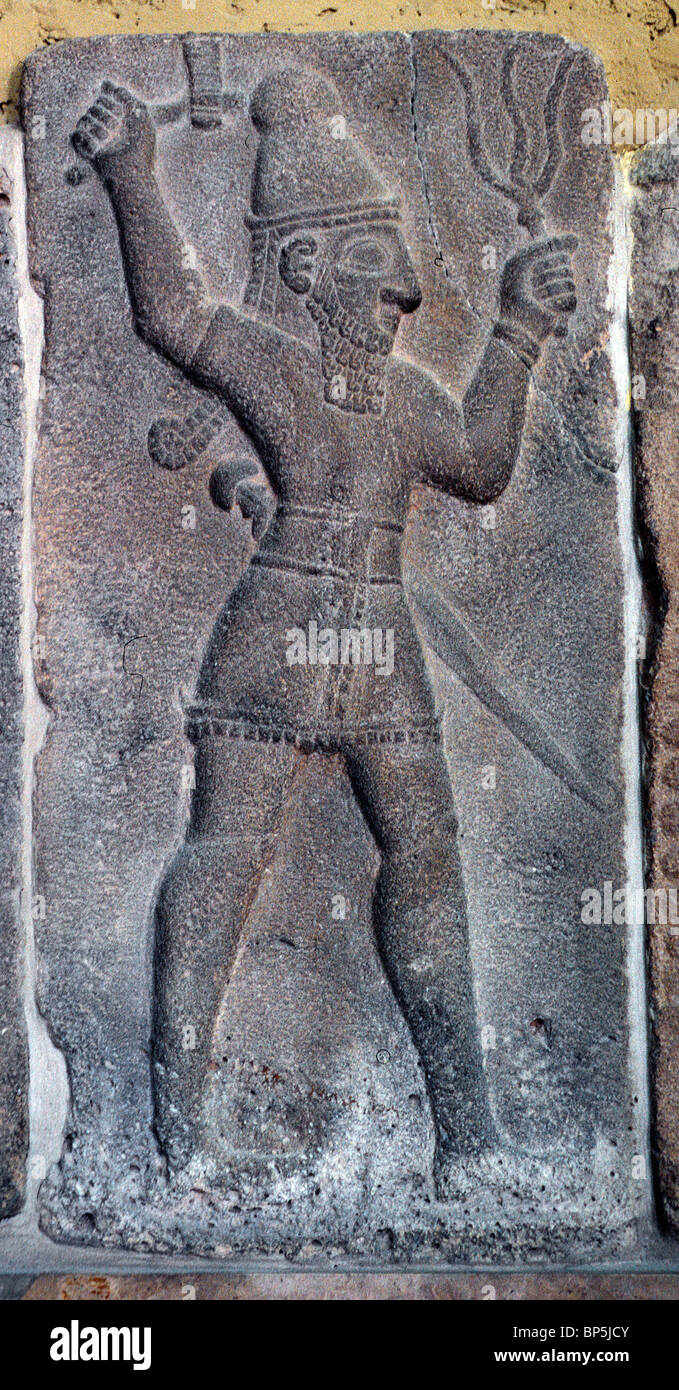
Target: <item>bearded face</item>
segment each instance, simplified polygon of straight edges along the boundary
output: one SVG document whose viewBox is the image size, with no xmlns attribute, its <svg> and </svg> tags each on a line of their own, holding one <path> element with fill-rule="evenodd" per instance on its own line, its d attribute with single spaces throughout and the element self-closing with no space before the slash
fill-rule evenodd
<svg viewBox="0 0 679 1390">
<path fill-rule="evenodd" d="M 277 259 L 281 279 L 292 292 L 305 296 L 306 307 L 317 328 L 320 342 L 325 399 L 344 410 L 380 414 L 384 405 L 385 369 L 402 314 L 414 311 L 421 302 L 421 292 L 403 239 L 397 227 L 380 223 L 365 223 L 291 237 L 281 246 Z M 261 304 L 261 276 L 252 278 Z"/>
<path fill-rule="evenodd" d="M 402 236 L 396 227 L 371 228 L 365 225 L 356 229 L 343 229 L 326 247 L 306 302 L 307 308 L 319 330 L 325 398 L 342 409 L 359 413 L 382 414 L 384 402 L 386 361 L 391 351 L 402 313 L 411 312 L 421 303 L 421 292 Z"/>
<path fill-rule="evenodd" d="M 374 322 L 355 315 L 342 306 L 331 272 L 325 264 L 318 272 L 313 288 L 306 301 L 308 310 L 319 331 L 325 399 L 343 409 L 360 413 L 382 413 L 384 401 L 386 360 L 391 350 L 394 335 L 376 326 Z"/>
</svg>

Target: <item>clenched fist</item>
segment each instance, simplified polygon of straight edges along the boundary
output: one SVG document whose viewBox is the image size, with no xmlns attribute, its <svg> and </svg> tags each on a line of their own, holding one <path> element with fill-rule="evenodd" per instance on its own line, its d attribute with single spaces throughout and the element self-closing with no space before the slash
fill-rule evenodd
<svg viewBox="0 0 679 1390">
<path fill-rule="evenodd" d="M 134 167 L 148 170 L 152 166 L 155 150 L 155 130 L 145 105 L 128 91 L 106 80 L 102 83 L 95 101 L 78 123 L 71 140 L 77 153 L 89 159 L 106 175 Z"/>
<path fill-rule="evenodd" d="M 534 242 L 513 255 L 505 264 L 500 287 L 500 312 L 502 320 L 526 331 L 540 344 L 552 333 L 565 331 L 567 317 L 576 309 L 577 301 L 570 260 L 571 255 L 579 242 L 574 234 L 566 234 Z"/>
</svg>

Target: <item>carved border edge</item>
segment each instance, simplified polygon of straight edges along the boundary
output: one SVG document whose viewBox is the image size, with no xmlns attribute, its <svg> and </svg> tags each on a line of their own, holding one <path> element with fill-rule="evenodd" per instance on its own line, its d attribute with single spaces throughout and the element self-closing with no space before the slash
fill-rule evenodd
<svg viewBox="0 0 679 1390">
<path fill-rule="evenodd" d="M 29 1139 L 28 1094 L 28 1041 L 23 998 L 24 934 L 22 919 L 22 806 L 24 730 L 22 636 L 23 587 L 22 582 L 23 483 L 25 443 L 24 355 L 20 322 L 20 260 L 16 232 L 23 219 L 21 192 L 21 137 L 11 126 L 0 132 L 0 615 L 0 677 L 2 688 L 0 747 L 0 804 L 3 808 L 0 850 L 0 1220 L 17 1214 L 24 1207 Z"/>
</svg>

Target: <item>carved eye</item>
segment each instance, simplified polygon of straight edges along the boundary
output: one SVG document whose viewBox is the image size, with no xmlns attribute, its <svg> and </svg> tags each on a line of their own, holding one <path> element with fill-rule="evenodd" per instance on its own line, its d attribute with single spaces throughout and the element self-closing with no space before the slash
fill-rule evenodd
<svg viewBox="0 0 679 1390">
<path fill-rule="evenodd" d="M 365 238 L 352 244 L 345 253 L 342 259 L 341 269 L 366 274 L 378 274 L 386 270 L 390 259 L 384 246 L 379 242 L 371 238 Z"/>
</svg>

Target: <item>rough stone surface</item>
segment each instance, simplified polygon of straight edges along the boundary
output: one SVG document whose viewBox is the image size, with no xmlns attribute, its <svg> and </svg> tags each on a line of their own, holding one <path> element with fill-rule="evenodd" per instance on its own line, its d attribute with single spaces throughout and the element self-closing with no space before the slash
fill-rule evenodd
<svg viewBox="0 0 679 1390">
<path fill-rule="evenodd" d="M 679 822 L 676 797 L 679 772 L 679 703 L 676 684 L 679 671 L 679 493 L 677 486 L 677 449 L 679 442 L 676 405 L 679 387 L 679 158 L 670 145 L 648 146 L 632 173 L 632 229 L 633 237 L 630 322 L 640 532 L 644 545 L 649 606 L 653 621 L 644 663 L 645 681 L 644 730 L 645 743 L 647 884 L 654 892 L 667 895 L 679 884 Z M 666 1222 L 675 1233 L 679 1232 L 679 929 L 670 922 L 648 925 L 648 944 L 654 1111 L 653 1144 L 660 1203 Z"/>
<path fill-rule="evenodd" d="M 676 1300 L 679 1293 L 679 1276 L 675 1273 L 520 1273 L 488 1272 L 436 1275 L 420 1273 L 322 1274 L 308 1273 L 213 1275 L 141 1276 L 61 1275 L 19 1279 L 0 1281 L 0 1299 L 80 1301 L 153 1300 L 184 1301 L 305 1300 L 416 1301 L 499 1300 L 579 1301 Z"/>
<path fill-rule="evenodd" d="M 21 799 L 23 708 L 20 645 L 21 588 L 21 531 L 23 464 L 23 360 L 18 318 L 17 250 L 13 227 L 18 216 L 16 201 L 17 133 L 0 131 L 0 713 L 0 1218 L 16 1214 L 23 1202 L 27 1145 L 27 1054 L 21 987 L 21 930 L 20 907 L 21 857 Z"/>
<path fill-rule="evenodd" d="M 476 34 L 230 38 L 188 51 L 177 38 L 72 42 L 28 61 L 24 91 L 32 273 L 46 300 L 45 394 L 35 492 L 39 688 L 53 715 L 39 764 L 35 813 L 40 1007 L 68 1065 L 73 1105 L 64 1156 L 41 1190 L 42 1228 L 59 1240 L 235 1254 L 248 1250 L 437 1259 L 568 1257 L 633 1250 L 647 1197 L 636 1112 L 641 1061 L 630 1033 L 625 929 L 581 922 L 581 892 L 627 880 L 621 755 L 624 634 L 616 433 L 619 410 L 610 362 L 613 177 L 609 152 L 580 145 L 580 111 L 606 98 L 599 63 L 559 40 Z M 394 636 L 393 664 L 290 663 L 291 633 L 357 628 Z M 547 161 L 540 197 L 503 195 L 467 143 L 475 90 L 489 164 L 519 180 Z"/>
</svg>

